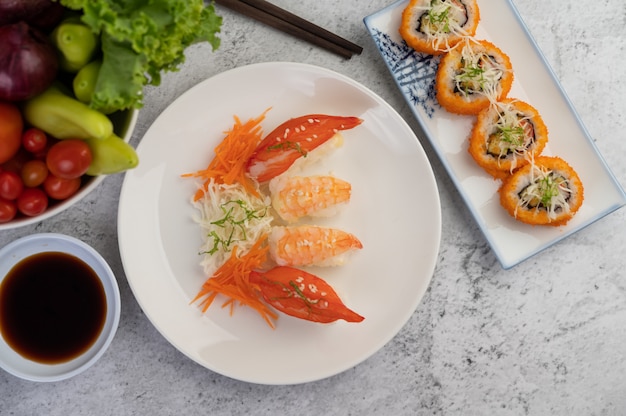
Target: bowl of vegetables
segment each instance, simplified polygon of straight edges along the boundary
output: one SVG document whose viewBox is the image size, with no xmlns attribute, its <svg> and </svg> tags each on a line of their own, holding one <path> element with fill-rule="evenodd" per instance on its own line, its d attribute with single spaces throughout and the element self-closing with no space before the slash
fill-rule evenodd
<svg viewBox="0 0 626 416">
<path fill-rule="evenodd" d="M 155 0 L 148 5 L 141 2 L 121 2 L 110 0 L 0 0 L 0 230 L 27 225 L 42 221 L 63 211 L 82 199 L 101 183 L 107 175 L 122 173 L 140 163 L 133 147 L 129 144 L 142 102 L 144 85 L 159 85 L 161 71 L 176 71 L 184 61 L 184 49 L 195 42 L 208 41 L 215 50 L 220 44 L 216 35 L 221 26 L 221 18 L 216 15 L 212 4 L 205 5 L 203 0 Z"/>
</svg>

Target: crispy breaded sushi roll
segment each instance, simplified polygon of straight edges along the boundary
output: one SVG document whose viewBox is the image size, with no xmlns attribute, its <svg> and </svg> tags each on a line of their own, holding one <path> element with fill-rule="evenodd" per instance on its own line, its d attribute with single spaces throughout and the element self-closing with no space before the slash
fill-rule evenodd
<svg viewBox="0 0 626 416">
<path fill-rule="evenodd" d="M 465 37 L 474 35 L 480 19 L 480 15 L 476 0 L 411 0 L 403 11 L 400 29 L 400 34 L 407 44 L 418 52 L 434 55 L 438 55 L 448 51 Z"/>
<path fill-rule="evenodd" d="M 527 164 L 508 177 L 503 183 L 499 191 L 501 204 L 511 216 L 522 222 L 533 225 L 543 225 L 560 226 L 566 224 L 575 214 L 583 203 L 584 195 L 583 185 L 578 175 L 572 167 L 561 158 L 543 156 L 535 159 L 533 163 Z"/>
<path fill-rule="evenodd" d="M 514 99 L 506 99 L 501 102 L 496 102 L 480 112 L 477 117 L 470 135 L 468 151 L 477 164 L 496 179 L 503 179 L 538 156 L 544 149 L 548 140 L 548 130 L 541 116 L 537 110 L 526 102 Z"/>
<path fill-rule="evenodd" d="M 437 71 L 435 85 L 438 102 L 447 111 L 458 114 L 475 115 L 495 101 L 501 101 L 506 97 L 512 86 L 514 75 L 509 57 L 496 46 L 485 40 L 478 41 L 471 39 L 467 39 L 442 57 Z"/>
</svg>

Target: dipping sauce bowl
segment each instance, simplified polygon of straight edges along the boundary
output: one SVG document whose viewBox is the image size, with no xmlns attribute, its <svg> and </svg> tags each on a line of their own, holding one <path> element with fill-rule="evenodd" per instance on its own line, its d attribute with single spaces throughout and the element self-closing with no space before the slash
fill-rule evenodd
<svg viewBox="0 0 626 416">
<path fill-rule="evenodd" d="M 110 344 L 118 327 L 120 315 L 120 293 L 115 276 L 107 263 L 98 252 L 80 240 L 63 234 L 43 233 L 20 238 L 0 249 L 0 367 L 13 375 L 27 380 L 47 382 L 64 380 L 85 371 L 102 356 Z"/>
</svg>

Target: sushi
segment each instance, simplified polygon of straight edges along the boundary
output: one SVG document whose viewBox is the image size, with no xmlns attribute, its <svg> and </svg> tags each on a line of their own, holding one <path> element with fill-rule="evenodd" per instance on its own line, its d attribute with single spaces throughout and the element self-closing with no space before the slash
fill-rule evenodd
<svg viewBox="0 0 626 416">
<path fill-rule="evenodd" d="M 278 126 L 260 142 L 246 163 L 246 173 L 260 183 L 264 183 L 285 172 L 297 162 L 308 157 L 309 153 L 323 145 L 333 141 L 339 131 L 352 129 L 364 121 L 360 118 L 351 116 L 347 117 L 321 114 L 310 114 L 290 119 Z"/>
<path fill-rule="evenodd" d="M 349 322 L 362 322 L 365 318 L 347 307 L 333 288 L 322 278 L 300 269 L 284 266 L 278 266 L 264 272 L 254 271 L 250 272 L 250 282 L 257 287 L 265 301 L 277 310 L 294 317 L 320 323 L 329 323 L 340 319 Z"/>
<path fill-rule="evenodd" d="M 536 158 L 533 162 L 526 165 L 515 172 L 504 181 L 499 191 L 501 204 L 511 216 L 522 222 L 533 225 L 543 225 L 560 226 L 566 224 L 575 214 L 582 205 L 584 198 L 584 192 L 583 185 L 578 175 L 572 167 L 561 158 L 543 156 Z"/>
<path fill-rule="evenodd" d="M 272 228 L 268 239 L 270 256 L 279 266 L 337 266 L 343 264 L 346 256 L 349 252 L 362 248 L 362 243 L 354 235 L 338 229 L 308 225 L 286 227 L 276 226 Z"/>
<path fill-rule="evenodd" d="M 548 130 L 539 112 L 528 103 L 514 99 L 508 99 L 496 103 L 479 112 L 470 135 L 468 151 L 477 164 L 496 179 L 503 179 L 539 155 L 545 147 L 548 140 Z"/>
<path fill-rule="evenodd" d="M 480 19 L 480 15 L 476 0 L 411 0 L 403 11 L 399 33 L 409 46 L 419 52 L 433 55 L 437 55 L 447 52 L 465 37 L 474 35 Z"/>
<path fill-rule="evenodd" d="M 436 74 L 435 85 L 438 102 L 443 108 L 452 113 L 474 116 L 494 102 L 504 100 L 511 89 L 514 77 L 512 65 L 508 56 L 495 45 L 485 40 L 467 39 L 442 57 Z"/>
<path fill-rule="evenodd" d="M 302 176 L 290 176 L 280 175 L 270 181 L 269 186 L 273 208 L 280 217 L 287 222 L 294 222 L 303 217 L 326 217 L 335 214 L 341 206 L 349 202 L 351 195 L 351 184 L 341 179 L 326 175 Z"/>
</svg>

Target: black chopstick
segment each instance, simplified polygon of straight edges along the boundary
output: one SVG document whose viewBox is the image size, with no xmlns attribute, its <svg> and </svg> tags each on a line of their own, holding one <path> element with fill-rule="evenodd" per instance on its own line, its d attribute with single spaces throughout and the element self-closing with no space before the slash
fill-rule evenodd
<svg viewBox="0 0 626 416">
<path fill-rule="evenodd" d="M 215 3 L 229 8 L 244 15 L 248 16 L 277 29 L 323 48 L 329 51 L 337 54 L 345 58 L 349 58 L 354 54 L 359 54 L 363 51 L 361 47 L 288 11 L 280 8 L 264 0 L 215 0 Z"/>
</svg>

